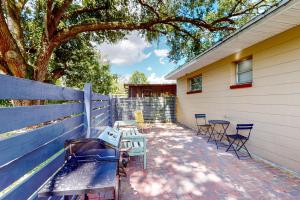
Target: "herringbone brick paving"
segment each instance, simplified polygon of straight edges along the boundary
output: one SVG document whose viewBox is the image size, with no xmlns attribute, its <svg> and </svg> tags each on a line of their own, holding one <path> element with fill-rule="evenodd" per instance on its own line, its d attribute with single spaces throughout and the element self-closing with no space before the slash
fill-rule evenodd
<svg viewBox="0 0 300 200">
<path fill-rule="evenodd" d="M 232 153 L 226 153 L 223 147 L 217 150 L 214 144 L 208 144 L 206 140 L 196 135 L 195 131 L 183 127 L 175 124 L 158 124 L 150 133 L 146 134 L 148 142 L 147 169 L 143 170 L 142 163 L 142 159 L 137 158 L 131 159 L 127 178 L 122 178 L 121 185 L 121 200 L 146 200 L 150 199 L 159 200 L 189 200 L 193 199 L 214 200 L 234 200 L 238 199 L 273 200 L 281 199 L 285 200 L 294 199 L 300 199 L 300 179 L 259 160 L 254 159 L 238 160 Z"/>
</svg>

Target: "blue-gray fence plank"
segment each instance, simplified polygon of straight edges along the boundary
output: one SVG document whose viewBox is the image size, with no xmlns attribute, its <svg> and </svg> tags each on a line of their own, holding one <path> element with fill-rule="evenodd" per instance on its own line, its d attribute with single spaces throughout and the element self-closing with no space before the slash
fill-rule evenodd
<svg viewBox="0 0 300 200">
<path fill-rule="evenodd" d="M 30 80 L 26 79 L 22 79 L 10 76 L 0 74 L 0 99 L 8 99 L 31 100 L 78 100 L 83 101 L 83 91 L 71 89 L 72 88 L 66 88 L 53 85 Z"/>
<path fill-rule="evenodd" d="M 66 132 L 82 124 L 83 122 L 83 114 L 75 117 L 66 119 L 60 122 L 53 124 L 48 125 L 13 137 L 0 141 L 0 167 L 8 162 L 13 160 L 26 154 L 34 150 L 40 146 Z M 5 188 L 0 187 L 0 191 Z"/>
<path fill-rule="evenodd" d="M 28 199 L 45 181 L 61 167 L 64 161 L 64 153 L 61 153 L 57 158 L 53 160 L 44 167 L 32 175 L 31 177 L 5 196 L 4 198 L 5 200 L 9 200 Z"/>
<path fill-rule="evenodd" d="M 83 130 L 83 125 L 82 125 L 58 137 L 29 153 L 5 165 L 0 168 L 0 187 L 5 188 L 37 166 L 49 158 L 60 150 L 64 148 L 64 144 L 65 140 L 73 138 L 77 138 L 82 137 L 84 133 Z"/>
<path fill-rule="evenodd" d="M 109 96 L 101 94 L 93 93 L 92 94 L 92 100 L 109 100 Z"/>
<path fill-rule="evenodd" d="M 109 107 L 105 107 L 103 108 L 97 109 L 92 111 L 92 117 L 97 117 L 99 115 L 104 113 L 108 115 Z"/>
<path fill-rule="evenodd" d="M 105 119 L 109 118 L 108 114 L 104 113 L 100 115 L 99 115 L 94 119 L 93 120 L 93 125 L 94 127 L 99 125 L 99 123 L 100 123 Z"/>
<path fill-rule="evenodd" d="M 108 106 L 109 105 L 109 101 L 93 101 L 92 104 L 92 109 L 99 108 L 99 107 Z"/>
<path fill-rule="evenodd" d="M 109 124 L 109 118 L 107 115 L 105 118 L 97 123 L 95 123 L 95 127 L 108 126 Z"/>
<path fill-rule="evenodd" d="M 6 132 L 18 129 L 48 121 L 54 120 L 62 117 L 69 116 L 74 114 L 81 113 L 84 111 L 82 103 L 74 103 L 72 104 L 59 104 L 31 106 L 17 107 L 4 108 L 0 108 L 0 133 Z"/>
</svg>

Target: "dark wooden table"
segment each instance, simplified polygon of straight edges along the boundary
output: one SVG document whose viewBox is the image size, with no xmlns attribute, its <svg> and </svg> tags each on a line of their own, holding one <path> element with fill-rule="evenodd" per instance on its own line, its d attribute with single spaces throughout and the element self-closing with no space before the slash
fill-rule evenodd
<svg viewBox="0 0 300 200">
<path fill-rule="evenodd" d="M 119 179 L 117 172 L 118 172 L 118 162 L 108 161 L 92 161 L 88 162 L 67 162 L 46 184 L 39 192 L 38 197 L 60 196 L 85 195 L 85 199 L 88 199 L 87 194 L 90 193 L 105 193 L 106 195 L 105 199 L 118 199 Z M 103 156 L 112 157 L 116 155 L 113 149 L 101 149 L 101 155 Z"/>
<path fill-rule="evenodd" d="M 222 145 L 222 139 L 223 139 L 230 124 L 230 122 L 226 120 L 208 120 L 208 123 L 212 125 L 211 132 L 211 133 L 208 139 L 208 142 L 212 141 L 210 140 L 212 139 L 215 143 L 218 149 L 218 143 L 221 143 Z M 216 125 L 222 128 L 219 130 L 216 129 Z M 219 136 L 219 140 L 214 136 L 217 135 Z"/>
</svg>

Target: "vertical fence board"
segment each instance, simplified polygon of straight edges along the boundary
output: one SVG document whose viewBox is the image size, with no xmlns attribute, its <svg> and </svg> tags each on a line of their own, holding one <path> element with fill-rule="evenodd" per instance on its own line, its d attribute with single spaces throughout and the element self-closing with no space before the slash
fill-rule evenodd
<svg viewBox="0 0 300 200">
<path fill-rule="evenodd" d="M 115 107 L 114 120 L 129 120 L 134 119 L 134 111 L 142 109 L 145 121 L 156 122 L 176 122 L 176 97 L 146 97 L 144 98 L 116 98 L 112 106 Z"/>
<path fill-rule="evenodd" d="M 91 125 L 92 127 L 91 120 L 91 114 L 92 116 L 91 110 L 92 104 L 91 106 L 92 92 L 92 85 L 90 83 L 86 83 L 84 87 L 84 96 L 85 112 L 85 127 L 87 131 L 87 136 L 85 137 L 89 138 L 91 135 Z"/>
</svg>

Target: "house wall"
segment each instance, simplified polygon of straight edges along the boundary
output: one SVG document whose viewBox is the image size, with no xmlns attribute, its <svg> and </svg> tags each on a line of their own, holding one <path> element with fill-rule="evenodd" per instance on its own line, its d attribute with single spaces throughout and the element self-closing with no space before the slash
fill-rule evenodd
<svg viewBox="0 0 300 200">
<path fill-rule="evenodd" d="M 251 152 L 273 162 L 300 173 L 300 26 L 298 26 L 246 49 L 236 54 L 232 55 L 185 76 L 177 80 L 177 120 L 182 123 L 190 127 L 195 128 L 194 113 L 206 113 L 208 119 L 222 119 L 229 120 L 232 124 L 229 131 L 233 131 L 233 124 L 253 122 L 255 127 L 247 146 Z M 235 65 L 233 62 L 251 55 L 253 58 L 253 86 L 249 88 L 234 89 L 230 89 L 229 86 L 235 84 Z M 202 74 L 203 78 L 203 88 L 202 93 L 186 94 L 187 90 L 187 79 L 198 74 Z"/>
</svg>

